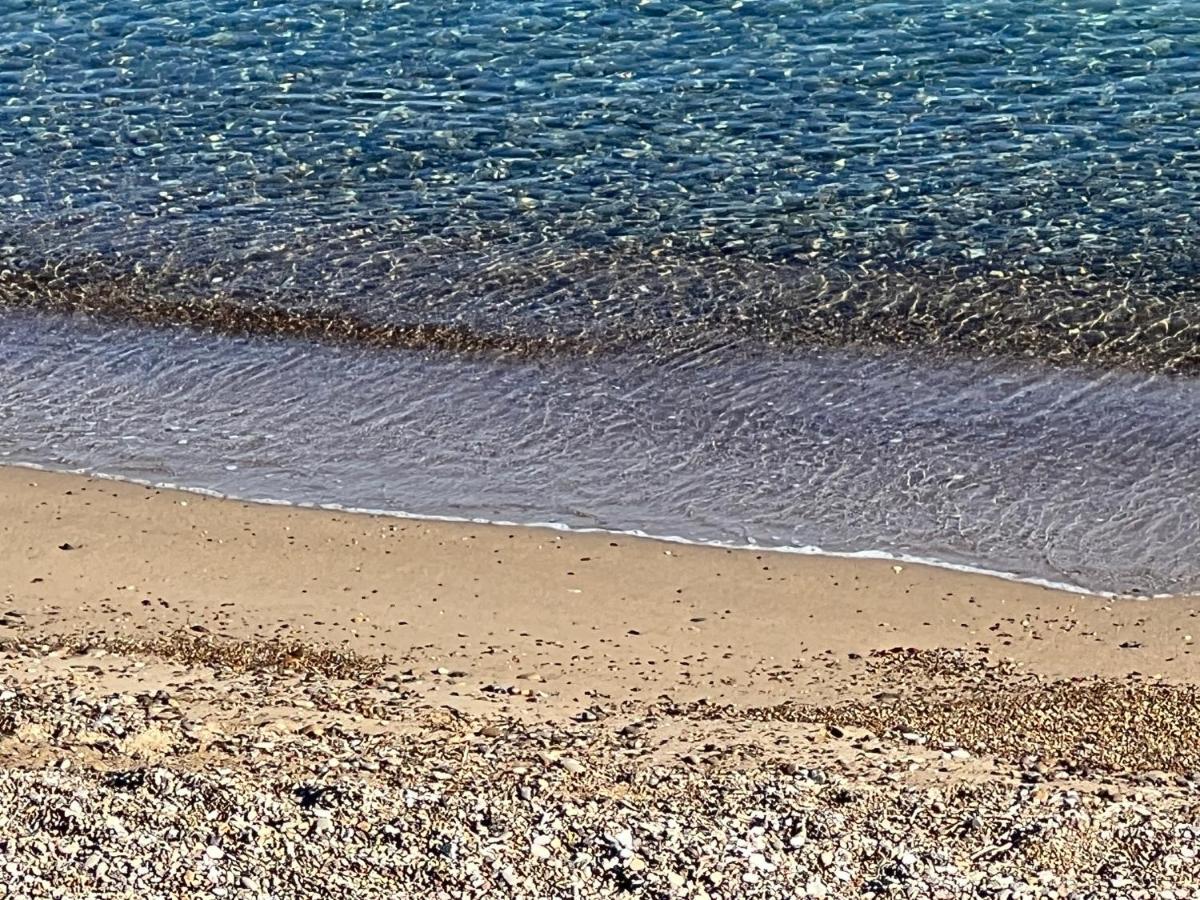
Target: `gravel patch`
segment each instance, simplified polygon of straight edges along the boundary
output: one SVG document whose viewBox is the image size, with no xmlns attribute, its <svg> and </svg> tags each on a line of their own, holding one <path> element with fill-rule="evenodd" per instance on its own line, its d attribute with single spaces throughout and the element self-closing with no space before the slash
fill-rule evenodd
<svg viewBox="0 0 1200 900">
<path fill-rule="evenodd" d="M 0 897 L 27 898 L 575 898 L 586 897 L 711 898 L 1169 898 L 1200 897 L 1200 808 L 1193 780 L 1137 770 L 1048 770 L 1032 780 L 1018 767 L 916 732 L 879 735 L 834 724 L 833 709 L 810 710 L 821 719 L 784 749 L 765 740 L 768 723 L 748 716 L 735 724 L 757 749 L 724 754 L 709 728 L 723 721 L 665 701 L 608 716 L 534 724 L 484 719 L 422 704 L 387 689 L 381 679 L 337 680 L 313 670 L 288 674 L 256 667 L 222 675 L 188 664 L 166 679 L 133 655 L 69 656 L 30 642 L 6 648 L 0 682 Z M 680 724 L 701 750 L 664 759 L 654 752 L 656 728 Z M 100 690 L 101 678 L 126 678 L 121 691 Z"/>
</svg>

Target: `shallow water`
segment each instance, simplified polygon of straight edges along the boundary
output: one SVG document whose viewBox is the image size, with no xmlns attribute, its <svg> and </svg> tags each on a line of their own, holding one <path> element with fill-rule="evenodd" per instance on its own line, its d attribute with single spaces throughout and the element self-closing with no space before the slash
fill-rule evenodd
<svg viewBox="0 0 1200 900">
<path fill-rule="evenodd" d="M 222 339 L 18 317 L 7 322 L 1 339 L 10 351 L 0 363 L 0 459 L 97 470 L 158 483 L 182 484 L 248 497 L 524 522 L 552 522 L 740 544 L 849 551 L 880 549 L 1109 591 L 1176 592 L 1200 588 L 1195 524 L 1200 520 L 1200 381 L 1139 374 L 1041 370 L 999 362 L 942 362 L 905 355 L 837 351 L 752 354 L 715 363 L 707 355 L 511 363 L 278 342 Z"/>
<path fill-rule="evenodd" d="M 307 0 L 287 4 L 233 0 L 37 0 L 0 7 L 0 444 L 8 460 L 77 467 L 277 499 L 621 528 L 709 540 L 906 553 L 1109 590 L 1174 591 L 1200 588 L 1199 452 L 1200 296 L 1200 6 L 1191 1 L 658 2 Z"/>
</svg>

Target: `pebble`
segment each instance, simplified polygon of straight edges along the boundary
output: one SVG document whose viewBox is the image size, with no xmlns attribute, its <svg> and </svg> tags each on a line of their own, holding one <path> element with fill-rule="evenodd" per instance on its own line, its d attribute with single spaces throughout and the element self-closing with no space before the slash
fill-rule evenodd
<svg viewBox="0 0 1200 900">
<path fill-rule="evenodd" d="M 375 719 L 363 696 L 383 682 L 374 671 L 359 684 L 311 672 L 289 680 L 273 669 L 243 669 L 237 676 L 191 678 L 187 690 L 105 692 L 87 672 L 39 680 L 34 666 L 10 665 L 0 676 L 0 727 L 37 745 L 28 749 L 51 764 L 0 766 L 0 898 L 79 900 L 86 897 L 286 897 L 301 900 L 343 900 L 364 895 L 397 898 L 571 898 L 684 895 L 702 900 L 822 898 L 1069 898 L 1195 897 L 1200 886 L 1193 772 L 1156 762 L 1120 775 L 1074 769 L 1069 783 L 1056 778 L 1047 758 L 1023 749 L 1005 766 L 947 767 L 897 741 L 863 738 L 879 752 L 841 761 L 847 743 L 767 744 L 699 766 L 672 753 L 627 755 L 634 741 L 657 747 L 663 707 L 624 705 L 612 722 L 636 715 L 637 727 L 591 722 L 481 721 L 386 692 L 393 705 Z M 152 722 L 167 737 L 162 754 L 144 761 L 128 755 L 122 736 L 144 734 Z M 935 747 L 955 758 L 988 757 L 965 750 L 923 725 Z M 909 730 L 871 725 L 871 734 L 894 736 Z M 910 780 L 910 763 L 924 757 L 928 766 Z M 1022 765 L 1039 776 L 1036 785 L 1021 782 Z M 297 691 L 313 708 L 295 709 Z"/>
</svg>

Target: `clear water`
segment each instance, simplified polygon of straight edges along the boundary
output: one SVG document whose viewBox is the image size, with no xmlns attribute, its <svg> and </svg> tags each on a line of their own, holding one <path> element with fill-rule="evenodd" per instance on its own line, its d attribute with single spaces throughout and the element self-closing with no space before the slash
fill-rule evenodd
<svg viewBox="0 0 1200 900">
<path fill-rule="evenodd" d="M 0 444 L 6 459 L 87 468 L 279 499 L 628 528 L 709 540 L 902 552 L 1112 590 L 1200 590 L 1196 379 L 1200 366 L 1200 2 L 1088 2 L 523 2 L 34 0 L 0 5 Z"/>
</svg>

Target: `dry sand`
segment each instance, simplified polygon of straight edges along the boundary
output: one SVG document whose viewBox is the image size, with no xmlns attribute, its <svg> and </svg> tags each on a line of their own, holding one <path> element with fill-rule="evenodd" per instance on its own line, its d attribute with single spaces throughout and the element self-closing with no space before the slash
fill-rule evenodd
<svg viewBox="0 0 1200 900">
<path fill-rule="evenodd" d="M 462 747 L 457 794 L 502 819 L 541 801 L 549 772 L 571 779 L 572 801 L 592 810 L 575 824 L 571 881 L 554 876 L 557 855 L 519 836 L 504 843 L 504 861 L 397 869 L 382 896 L 462 895 L 589 896 L 636 889 L 663 896 L 1044 896 L 1194 896 L 1197 774 L 1200 770 L 1200 623 L 1197 599 L 1110 600 L 925 566 L 696 547 L 617 536 L 364 516 L 249 504 L 72 475 L 0 467 L 0 645 L 6 700 L 0 701 L 0 760 L 17 796 L 65 797 L 55 767 L 72 767 L 76 792 L 113 815 L 107 771 L 226 772 L 246 798 L 275 790 L 269 777 L 350 778 L 387 808 L 389 792 L 422 777 L 437 785 L 447 746 Z M 614 812 L 657 822 L 665 804 L 699 831 L 717 827 L 712 806 L 731 785 L 746 793 L 746 807 L 719 827 L 747 830 L 763 847 L 708 859 L 703 843 L 670 845 L 670 828 L 646 824 L 640 856 L 602 829 Z M 18 896 L 43 896 L 36 861 L 65 850 L 28 802 L 0 820 L 28 871 Z M 796 778 L 813 789 L 813 808 L 838 808 L 843 830 L 806 843 L 755 824 L 753 804 L 784 804 L 761 815 L 795 830 Z M 204 870 L 230 896 L 323 896 L 310 871 L 277 882 Z M 182 863 L 120 880 L 120 889 L 174 897 L 191 886 Z M 379 785 L 379 765 L 358 771 L 364 741 L 400 742 L 406 762 Z M 346 872 L 346 896 L 373 896 L 331 839 L 319 865 Z M 61 896 L 106 896 L 92 866 Z M 1086 823 L 1060 829 L 1067 808 L 1087 810 Z M 406 822 L 424 841 L 441 824 Z M 856 817 L 844 797 L 868 797 Z M 551 803 L 540 816 L 574 816 Z"/>
</svg>

